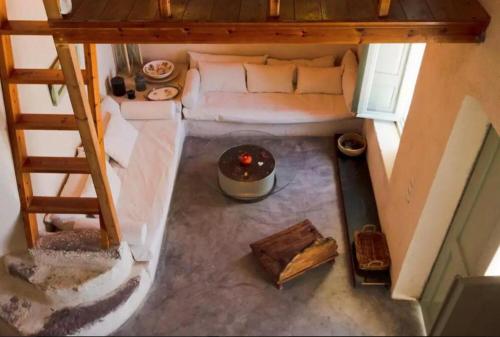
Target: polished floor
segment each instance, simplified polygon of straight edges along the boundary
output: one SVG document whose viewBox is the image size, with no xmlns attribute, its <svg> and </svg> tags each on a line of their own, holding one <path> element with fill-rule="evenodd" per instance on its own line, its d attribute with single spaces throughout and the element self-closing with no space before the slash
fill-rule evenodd
<svg viewBox="0 0 500 337">
<path fill-rule="evenodd" d="M 351 285 L 333 163 L 333 138 L 283 138 L 266 140 L 265 144 L 278 158 L 278 192 L 263 201 L 251 204 L 239 203 L 225 197 L 219 191 L 215 182 L 217 153 L 231 141 L 227 139 L 211 140 L 187 138 L 169 216 L 163 251 L 154 287 L 141 310 L 118 331 L 118 335 L 423 335 L 418 306 L 413 302 L 392 301 L 386 288 L 364 288 L 354 289 Z M 289 283 L 280 292 L 273 286 L 250 254 L 249 244 L 307 218 L 326 236 L 332 236 L 338 241 L 340 255 L 333 267 L 329 264 L 312 271 Z M 256 142 L 264 142 L 261 136 Z"/>
</svg>

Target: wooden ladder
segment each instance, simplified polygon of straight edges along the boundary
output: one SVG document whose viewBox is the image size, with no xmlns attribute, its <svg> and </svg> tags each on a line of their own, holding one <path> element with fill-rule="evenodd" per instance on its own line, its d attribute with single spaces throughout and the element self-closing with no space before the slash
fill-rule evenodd
<svg viewBox="0 0 500 337">
<path fill-rule="evenodd" d="M 100 108 L 96 46 L 92 44 L 84 44 L 86 69 L 81 71 L 74 46 L 54 40 L 62 71 L 35 69 L 19 69 L 15 67 L 10 36 L 2 35 L 0 46 L 0 73 L 8 130 L 21 206 L 21 213 L 24 224 L 28 247 L 32 248 L 36 246 L 39 235 L 37 219 L 36 215 L 46 213 L 99 215 L 101 226 L 103 248 L 120 245 L 121 237 L 120 229 L 106 172 L 103 132 Z M 21 113 L 17 84 L 66 84 L 73 109 L 73 115 Z M 25 130 L 44 130 L 79 131 L 87 158 L 38 157 L 28 156 L 26 147 Z M 95 187 L 97 198 L 42 197 L 33 195 L 31 180 L 31 173 L 71 173 L 90 174 Z M 60 18 L 59 0 L 43 0 L 49 19 Z M 5 0 L 0 0 L 0 24 L 8 21 Z"/>
</svg>

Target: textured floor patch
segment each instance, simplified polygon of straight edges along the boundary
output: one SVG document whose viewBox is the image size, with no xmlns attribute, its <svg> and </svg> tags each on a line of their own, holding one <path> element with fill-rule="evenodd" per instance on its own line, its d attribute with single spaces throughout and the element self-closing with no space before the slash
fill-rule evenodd
<svg viewBox="0 0 500 337">
<path fill-rule="evenodd" d="M 299 172 L 278 172 L 278 176 L 294 177 L 293 183 L 264 201 L 252 204 L 239 203 L 222 196 L 214 181 L 216 158 L 208 158 L 204 153 L 217 144 L 198 138 L 187 138 L 172 203 L 162 255 L 155 284 L 143 308 L 124 326 L 118 331 L 118 335 L 423 335 L 418 306 L 414 303 L 391 300 L 389 291 L 384 288 L 351 288 L 349 264 L 337 192 L 332 154 L 334 150 L 333 138 L 294 138 L 277 140 L 273 151 L 287 151 L 293 147 L 300 153 Z M 286 285 L 283 291 L 277 291 L 250 253 L 249 244 L 308 218 L 324 235 L 334 237 L 339 244 L 339 256 L 334 267 L 328 264 L 308 273 Z"/>
</svg>

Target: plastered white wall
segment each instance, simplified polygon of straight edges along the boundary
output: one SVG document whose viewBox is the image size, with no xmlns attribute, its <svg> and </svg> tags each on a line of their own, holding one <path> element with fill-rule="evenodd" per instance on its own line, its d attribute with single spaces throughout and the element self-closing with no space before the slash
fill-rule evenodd
<svg viewBox="0 0 500 337">
<path fill-rule="evenodd" d="M 19 202 L 16 185 L 6 127 L 4 106 L 2 100 L 0 115 L 0 160 L 1 164 L 0 179 L 0 255 L 13 250 L 24 249 L 24 236 L 22 225 L 18 220 L 19 214 Z M 16 68 L 48 68 L 56 58 L 56 53 L 52 37 L 17 36 L 12 38 L 13 51 Z M 77 132 L 30 131 L 25 133 L 29 155 L 48 156 L 73 156 L 76 148 L 80 142 L 80 138 Z M 21 111 L 25 113 L 61 113 L 73 114 L 68 94 L 66 92 L 57 108 L 52 105 L 47 85 L 20 85 L 19 92 Z M 42 0 L 7 0 L 8 19 L 31 20 L 46 20 L 43 4 Z M 32 180 L 35 195 L 56 195 L 64 177 L 63 175 L 47 174 L 33 174 Z M 98 52 L 100 75 L 100 90 L 103 96 L 106 92 L 106 79 L 115 73 L 115 66 L 110 45 L 98 45 Z"/>
<path fill-rule="evenodd" d="M 342 45 L 316 45 L 284 44 L 250 44 L 246 45 L 222 44 L 172 44 L 168 45 L 140 45 L 144 60 L 164 59 L 168 59 L 178 63 L 186 63 L 187 59 L 187 52 L 192 51 L 219 54 L 254 55 L 261 55 L 268 54 L 270 57 L 288 59 L 295 58 L 310 58 L 331 55 L 335 55 L 339 58 L 350 48 L 356 49 L 358 46 Z"/>
</svg>

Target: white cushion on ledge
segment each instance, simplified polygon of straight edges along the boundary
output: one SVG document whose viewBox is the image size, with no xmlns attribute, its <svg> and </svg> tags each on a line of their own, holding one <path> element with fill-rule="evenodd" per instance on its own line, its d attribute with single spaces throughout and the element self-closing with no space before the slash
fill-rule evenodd
<svg viewBox="0 0 500 337">
<path fill-rule="evenodd" d="M 245 123 L 273 124 L 277 123 L 282 124 L 307 123 L 319 122 L 353 118 L 353 114 L 347 109 L 342 95 L 304 95 L 273 93 L 233 93 L 214 92 L 202 94 L 197 105 L 194 109 L 184 109 L 184 115 L 187 119 Z"/>
<path fill-rule="evenodd" d="M 201 88 L 201 79 L 199 71 L 196 69 L 190 69 L 187 73 L 184 88 L 182 95 L 182 103 L 185 107 L 192 108 L 197 104 L 198 99 Z"/>
<path fill-rule="evenodd" d="M 207 92 L 239 92 L 237 93 L 247 92 L 246 81 L 246 75 L 244 66 L 240 63 L 214 63 L 200 62 L 199 65 L 201 80 L 202 91 Z"/>
<path fill-rule="evenodd" d="M 190 69 L 195 69 L 199 67 L 199 62 L 224 63 L 240 63 L 265 64 L 267 59 L 267 55 L 250 56 L 232 55 L 224 55 L 210 54 L 194 52 L 188 52 L 190 64 Z"/>
<path fill-rule="evenodd" d="M 123 167 L 128 167 L 130 160 L 138 135 L 137 130 L 118 113 L 112 113 L 108 127 L 105 133 L 104 140 L 106 153 Z"/>
<path fill-rule="evenodd" d="M 297 94 L 319 94 L 342 95 L 343 91 L 342 86 L 342 80 L 343 66 L 339 67 L 320 68 L 316 67 L 299 67 L 298 70 Z"/>
<path fill-rule="evenodd" d="M 175 117 L 177 107 L 174 101 L 161 101 L 157 102 L 151 101 L 126 101 L 121 104 L 121 112 L 123 117 L 127 120 L 173 120 Z"/>
<path fill-rule="evenodd" d="M 254 93 L 293 93 L 294 87 L 293 83 L 296 66 L 292 64 L 278 65 L 266 65 L 244 64 L 247 72 L 247 81 L 248 91 Z"/>
</svg>

